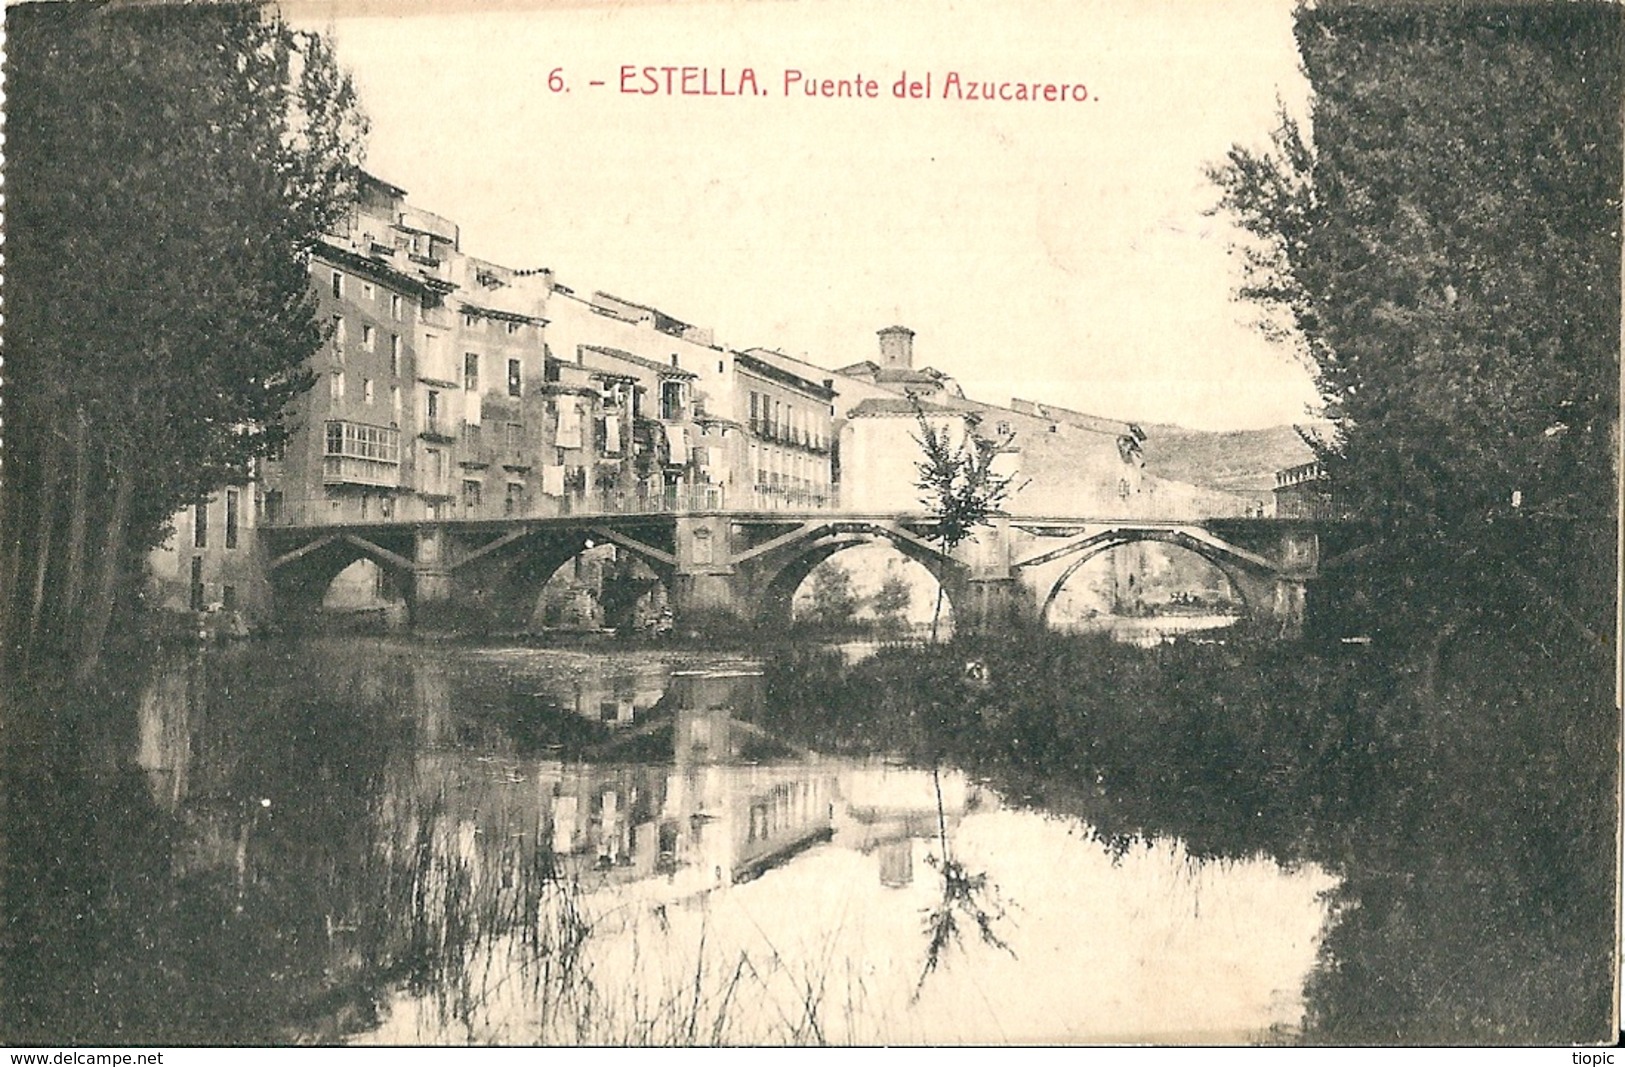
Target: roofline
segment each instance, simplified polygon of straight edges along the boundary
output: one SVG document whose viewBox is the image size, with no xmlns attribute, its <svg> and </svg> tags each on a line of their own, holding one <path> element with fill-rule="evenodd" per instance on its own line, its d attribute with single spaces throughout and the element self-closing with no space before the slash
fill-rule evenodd
<svg viewBox="0 0 1625 1067">
<path fill-rule="evenodd" d="M 375 279 L 400 288 L 413 290 L 425 296 L 443 295 L 459 288 L 455 283 L 406 273 L 379 261 L 319 240 L 312 251 L 312 257 L 368 275 Z"/>
<path fill-rule="evenodd" d="M 767 379 L 795 388 L 826 401 L 834 400 L 838 392 L 832 387 L 812 381 L 783 368 L 744 352 L 734 352 L 735 366 L 741 366 L 748 372 L 753 372 Z"/>
<path fill-rule="evenodd" d="M 505 321 L 512 321 L 543 326 L 547 325 L 550 320 L 537 316 L 526 315 L 522 313 L 505 311 L 471 303 L 464 301 L 461 308 L 464 312 Z"/>
<path fill-rule="evenodd" d="M 699 378 L 696 373 L 674 366 L 667 365 L 627 351 L 606 346 L 581 344 L 580 350 L 590 351 L 652 370 L 665 377 L 692 379 Z"/>
</svg>

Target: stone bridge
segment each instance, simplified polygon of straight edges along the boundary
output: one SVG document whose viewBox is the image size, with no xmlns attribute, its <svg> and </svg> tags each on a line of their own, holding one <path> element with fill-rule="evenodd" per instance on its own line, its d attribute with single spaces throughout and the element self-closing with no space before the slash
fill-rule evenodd
<svg viewBox="0 0 1625 1067">
<path fill-rule="evenodd" d="M 935 522 L 928 514 L 698 512 L 487 520 L 446 520 L 260 528 L 276 617 L 288 624 L 314 616 L 330 583 L 344 569 L 363 558 L 377 564 L 407 603 L 414 627 L 508 633 L 527 629 L 542 588 L 560 567 L 595 545 L 611 544 L 642 561 L 666 587 L 678 628 L 698 631 L 720 626 L 788 624 L 795 590 L 817 564 L 846 547 L 885 541 L 940 580 L 959 626 L 973 630 L 1044 619 L 1066 581 L 1090 559 L 1110 549 L 1139 542 L 1162 542 L 1188 549 L 1224 572 L 1256 627 L 1283 638 L 1303 631 L 1310 585 L 1320 572 L 1329 522 L 1268 518 L 1226 518 L 1185 522 L 1106 518 L 1001 516 L 949 554 L 933 538 Z"/>
</svg>

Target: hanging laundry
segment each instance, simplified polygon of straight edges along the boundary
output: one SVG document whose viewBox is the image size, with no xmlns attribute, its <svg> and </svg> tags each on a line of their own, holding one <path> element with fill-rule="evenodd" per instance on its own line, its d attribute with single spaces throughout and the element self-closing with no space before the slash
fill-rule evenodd
<svg viewBox="0 0 1625 1067">
<path fill-rule="evenodd" d="M 465 397 L 464 408 L 464 420 L 468 425 L 480 426 L 482 413 L 482 397 L 478 390 L 468 391 Z"/>
<path fill-rule="evenodd" d="M 665 427 L 669 451 L 669 458 L 668 462 L 674 465 L 686 465 L 688 461 L 688 453 L 686 435 L 686 431 L 683 427 L 668 425 Z"/>
<path fill-rule="evenodd" d="M 619 455 L 621 450 L 621 441 L 620 418 L 616 415 L 607 415 L 605 419 L 605 439 L 603 451 L 607 455 Z"/>
<path fill-rule="evenodd" d="M 579 398 L 572 396 L 565 396 L 558 399 L 558 426 L 555 444 L 561 448 L 578 448 L 582 447 L 581 418 Z"/>
<path fill-rule="evenodd" d="M 564 483 L 565 469 L 563 465 L 543 465 L 542 470 L 542 492 L 547 495 L 559 497 L 564 496 Z"/>
</svg>

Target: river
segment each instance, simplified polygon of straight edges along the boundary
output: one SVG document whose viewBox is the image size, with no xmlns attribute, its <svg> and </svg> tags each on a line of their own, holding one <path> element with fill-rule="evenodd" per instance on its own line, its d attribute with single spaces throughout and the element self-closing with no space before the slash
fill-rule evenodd
<svg viewBox="0 0 1625 1067">
<path fill-rule="evenodd" d="M 1105 848 L 1082 821 L 1003 795 L 957 768 L 813 752 L 768 731 L 761 660 L 735 653 L 507 648 L 329 636 L 186 651 L 164 658 L 140 692 L 125 772 L 95 775 L 64 800 L 78 809 L 49 832 L 79 840 L 52 873 L 73 900 L 105 893 L 93 915 L 35 900 L 41 1018 L 79 994 L 96 1009 L 85 1036 L 174 1042 L 639 1043 L 1251 1042 L 1289 1037 L 1303 1015 L 1302 990 L 1327 923 L 1332 877 L 1312 864 L 1286 868 L 1269 859 L 1196 860 L 1175 839 Z"/>
</svg>

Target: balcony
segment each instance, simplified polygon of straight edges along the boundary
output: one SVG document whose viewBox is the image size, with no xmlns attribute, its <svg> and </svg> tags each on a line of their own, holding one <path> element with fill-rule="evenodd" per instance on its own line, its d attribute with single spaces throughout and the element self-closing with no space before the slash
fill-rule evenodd
<svg viewBox="0 0 1625 1067">
<path fill-rule="evenodd" d="M 749 432 L 761 441 L 791 446 L 815 454 L 827 454 L 831 451 L 829 443 L 830 434 L 826 427 L 822 435 L 817 435 L 763 418 L 754 418 L 748 421 Z"/>
<path fill-rule="evenodd" d="M 336 420 L 327 422 L 323 463 L 323 482 L 327 485 L 348 484 L 394 488 L 400 485 L 399 432 L 395 429 L 345 421 Z"/>
<path fill-rule="evenodd" d="M 399 487 L 399 465 L 357 457 L 328 455 L 323 458 L 323 485 L 355 485 L 390 488 Z"/>
<path fill-rule="evenodd" d="M 437 416 L 425 418 L 419 427 L 419 436 L 425 440 L 442 443 L 450 443 L 456 441 L 456 429 L 450 420 Z"/>
<path fill-rule="evenodd" d="M 624 515 L 699 512 L 724 510 L 727 502 L 724 487 L 719 485 L 694 485 L 640 489 L 632 491 L 609 490 L 572 493 L 562 498 L 562 513 L 570 515 Z"/>
</svg>

